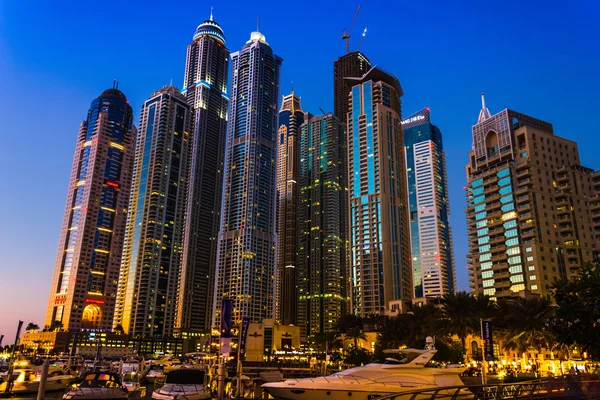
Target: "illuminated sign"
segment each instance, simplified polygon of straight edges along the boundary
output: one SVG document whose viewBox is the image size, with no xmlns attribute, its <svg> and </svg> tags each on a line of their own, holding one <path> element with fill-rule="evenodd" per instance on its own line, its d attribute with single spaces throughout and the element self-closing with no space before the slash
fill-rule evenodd
<svg viewBox="0 0 600 400">
<path fill-rule="evenodd" d="M 422 115 L 417 115 L 406 119 L 401 122 L 403 125 L 406 124 L 419 121 L 421 120 L 425 120 L 425 117 Z"/>
<path fill-rule="evenodd" d="M 430 112 L 429 108 L 425 108 L 420 111 L 416 113 L 409 116 L 401 122 L 402 126 L 405 128 L 409 128 L 430 122 Z"/>
<path fill-rule="evenodd" d="M 103 304 L 105 303 L 104 300 L 96 299 L 87 298 L 85 301 L 87 303 L 99 304 Z"/>
<path fill-rule="evenodd" d="M 108 180 L 104 183 L 107 185 L 118 189 L 119 188 L 119 184 L 115 182 L 111 181 L 108 181 Z"/>
</svg>

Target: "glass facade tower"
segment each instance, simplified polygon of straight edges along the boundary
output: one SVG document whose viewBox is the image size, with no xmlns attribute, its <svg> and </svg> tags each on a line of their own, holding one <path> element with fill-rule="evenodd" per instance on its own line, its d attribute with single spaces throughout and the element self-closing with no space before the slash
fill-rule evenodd
<svg viewBox="0 0 600 400">
<path fill-rule="evenodd" d="M 276 232 L 276 199 L 277 105 L 279 93 L 279 73 L 282 59 L 274 54 L 261 32 L 252 32 L 250 39 L 239 52 L 232 53 L 232 84 L 227 143 L 222 215 L 218 246 L 215 295 L 213 305 L 213 323 L 218 326 L 222 298 L 233 299 L 233 316 L 238 322 L 243 315 L 257 322 L 274 316 L 274 288 Z"/>
<path fill-rule="evenodd" d="M 217 242 L 221 213 L 222 189 L 229 100 L 227 93 L 229 52 L 225 45 L 224 32 L 214 20 L 210 18 L 199 25 L 187 50 L 186 64 L 183 93 L 192 109 L 194 119 L 192 151 L 192 161 L 185 237 L 176 326 L 177 330 L 189 332 L 206 332 L 210 327 L 210 315 L 212 308 L 212 297 L 214 293 L 215 269 L 217 258 Z"/>
<path fill-rule="evenodd" d="M 59 244 L 45 325 L 51 327 L 58 325 L 65 329 L 93 328 L 100 329 L 112 329 L 123 243 L 135 150 L 136 130 L 132 123 L 133 117 L 132 110 L 124 94 L 115 87 L 105 91 L 92 102 L 86 121 L 82 122 L 77 140 Z"/>
<path fill-rule="evenodd" d="M 448 220 L 449 216 L 449 209 L 445 153 L 443 149 L 441 130 L 430 122 L 430 111 L 426 108 L 406 118 L 402 123 L 406 158 L 410 220 L 414 297 L 440 297 L 455 290 L 455 273 L 451 232 Z"/>
<path fill-rule="evenodd" d="M 298 261 L 297 256 L 298 217 L 297 213 L 298 201 L 299 161 L 299 128 L 304 121 L 305 115 L 301 108 L 300 98 L 292 94 L 283 97 L 278 119 L 277 166 L 277 244 L 276 287 L 276 319 L 286 325 L 297 324 L 298 297 L 297 270 Z"/>
<path fill-rule="evenodd" d="M 355 314 L 365 316 L 372 313 L 379 314 L 384 312 L 392 300 L 411 300 L 413 291 L 410 257 L 410 240 L 406 185 L 405 160 L 403 153 L 404 148 L 400 116 L 401 112 L 400 99 L 402 92 L 398 79 L 375 66 L 361 78 L 346 78 L 352 85 L 347 123 L 348 141 L 348 185 L 350 209 L 350 242 L 353 288 L 353 306 Z"/>
<path fill-rule="evenodd" d="M 167 86 L 156 92 L 143 105 L 140 118 L 140 128 L 137 143 L 134 173 L 117 301 L 114 324 L 122 326 L 126 333 L 136 336 L 167 336 L 173 334 L 179 288 L 180 269 L 182 264 L 184 227 L 191 157 L 192 114 L 185 98 L 174 86 Z"/>
<path fill-rule="evenodd" d="M 348 270 L 346 247 L 346 221 L 340 217 L 342 208 L 346 208 L 348 203 L 346 177 L 346 138 L 344 126 L 332 113 L 310 118 L 300 127 L 300 165 L 299 172 L 300 198 L 298 214 L 298 285 L 299 291 L 298 314 L 298 323 L 303 337 L 316 335 L 320 333 L 335 331 L 339 317 L 350 312 L 350 274 Z"/>
</svg>

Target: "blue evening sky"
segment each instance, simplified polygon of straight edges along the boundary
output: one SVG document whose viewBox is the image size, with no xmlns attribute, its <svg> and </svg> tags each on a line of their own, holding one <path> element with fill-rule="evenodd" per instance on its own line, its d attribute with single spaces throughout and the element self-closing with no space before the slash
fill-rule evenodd
<svg viewBox="0 0 600 400">
<path fill-rule="evenodd" d="M 315 113 L 333 108 L 332 61 L 345 52 L 340 32 L 349 25 L 360 0 L 252 1 L 112 1 L 27 1 L 5 0 L 0 2 L 0 169 L 3 185 L 0 200 L 0 334 L 6 334 L 4 344 L 12 343 L 18 319 L 43 325 L 77 131 L 92 99 L 118 79 L 120 87 L 131 101 L 137 120 L 141 104 L 155 90 L 171 81 L 181 88 L 186 50 L 197 25 L 207 18 L 213 4 L 215 19 L 224 29 L 230 51 L 238 51 L 256 28 L 256 16 L 261 16 L 261 30 L 276 53 L 283 57 L 281 93 L 289 92 L 292 80 L 305 110 Z M 493 114 L 507 107 L 553 123 L 557 134 L 579 142 L 583 165 L 599 170 L 600 162 L 594 155 L 600 146 L 597 124 L 600 87 L 600 6 L 597 0 L 562 1 L 534 0 L 420 1 L 362 0 L 362 9 L 353 31 L 352 49 L 356 46 L 364 26 L 370 27 L 361 48 L 371 61 L 398 75 L 404 89 L 403 114 L 408 115 L 428 105 L 434 123 L 442 129 L 447 157 L 458 288 L 467 290 L 464 168 L 471 145 L 471 128 L 479 112 L 481 91 L 486 93 L 487 104 Z"/>
</svg>

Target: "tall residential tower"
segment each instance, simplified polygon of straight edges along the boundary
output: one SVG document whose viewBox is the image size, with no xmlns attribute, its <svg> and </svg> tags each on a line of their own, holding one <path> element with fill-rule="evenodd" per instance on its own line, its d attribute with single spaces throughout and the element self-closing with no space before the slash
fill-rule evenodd
<svg viewBox="0 0 600 400">
<path fill-rule="evenodd" d="M 415 297 L 440 297 L 455 290 L 455 274 L 451 232 L 449 224 L 449 208 L 445 153 L 443 149 L 442 134 L 439 128 L 431 123 L 429 109 L 425 108 L 402 121 L 406 160 L 408 185 L 414 294 Z"/>
<path fill-rule="evenodd" d="M 114 324 L 123 326 L 125 333 L 137 336 L 155 337 L 172 335 L 175 324 L 179 286 L 179 278 L 183 255 L 183 240 L 191 154 L 192 113 L 185 97 L 174 86 L 166 86 L 154 93 L 143 105 L 140 117 L 140 128 L 137 142 L 134 173 L 117 301 Z"/>
<path fill-rule="evenodd" d="M 262 32 L 252 32 L 250 39 L 240 51 L 232 54 L 232 84 L 225 168 L 223 205 L 218 248 L 215 297 L 213 304 L 213 320 L 215 324 L 220 320 L 221 299 L 232 298 L 234 318 L 238 321 L 243 316 L 257 322 L 274 317 L 274 280 L 276 233 L 275 215 L 276 211 L 276 193 L 277 107 L 279 93 L 279 75 L 282 59 L 274 54 Z"/>
<path fill-rule="evenodd" d="M 346 232 L 347 221 L 339 217 L 346 214 L 343 210 L 348 204 L 347 184 L 345 180 L 347 164 L 345 128 L 333 114 L 329 113 L 319 116 L 310 118 L 301 126 L 299 142 L 300 152 L 299 174 L 300 196 L 298 215 L 298 285 L 299 289 L 298 322 L 303 337 L 334 331 L 339 317 L 350 312 L 350 275 L 348 268 L 346 249 Z"/>
<path fill-rule="evenodd" d="M 346 78 L 347 83 L 351 86 L 349 110 L 347 119 L 348 167 L 348 185 L 350 209 L 350 245 L 352 264 L 353 296 L 354 313 L 363 316 L 372 313 L 379 314 L 386 310 L 392 300 L 411 300 L 413 291 L 410 257 L 410 240 L 403 135 L 401 125 L 401 107 L 400 98 L 403 93 L 398 78 L 374 66 L 361 78 Z"/>
<path fill-rule="evenodd" d="M 211 14 L 210 19 L 200 24 L 194 34 L 192 43 L 188 46 L 187 53 L 183 92 L 186 96 L 194 117 L 192 152 L 193 152 L 187 215 L 186 229 L 176 326 L 178 330 L 189 332 L 201 332 L 211 328 L 210 317 L 215 278 L 215 267 L 217 259 L 217 238 L 220 225 L 225 146 L 227 133 L 227 117 L 229 102 L 227 93 L 229 52 L 225 46 L 225 39 L 223 31 L 213 19 Z"/>
<path fill-rule="evenodd" d="M 45 322 L 45 326 L 61 326 L 65 329 L 93 328 L 104 329 L 112 328 L 121 260 L 135 149 L 136 131 L 132 123 L 133 117 L 132 110 L 124 94 L 115 87 L 105 91 L 92 102 L 86 120 L 82 122 L 77 140 L 61 233 Z"/>
<path fill-rule="evenodd" d="M 472 127 L 473 145 L 466 168 L 467 176 L 467 219 L 469 239 L 469 274 L 473 291 L 495 298 L 508 297 L 525 290 L 545 296 L 551 294 L 551 286 L 556 278 L 570 278 L 575 276 L 581 264 L 592 260 L 600 245 L 594 234 L 594 208 L 598 209 L 593 170 L 581 166 L 576 142 L 555 135 L 551 124 L 508 109 L 503 110 L 492 116 L 487 109 L 482 94 L 482 106 L 477 123 Z"/>
<path fill-rule="evenodd" d="M 300 104 L 300 98 L 292 94 L 283 97 L 278 121 L 277 162 L 277 193 L 278 197 L 277 208 L 277 254 L 276 277 L 276 319 L 286 325 L 297 324 L 298 296 L 298 273 L 297 269 L 298 261 L 298 238 L 298 216 L 297 211 L 298 207 L 299 189 L 298 185 L 300 156 L 299 155 L 299 129 L 304 120 L 305 116 Z"/>
</svg>

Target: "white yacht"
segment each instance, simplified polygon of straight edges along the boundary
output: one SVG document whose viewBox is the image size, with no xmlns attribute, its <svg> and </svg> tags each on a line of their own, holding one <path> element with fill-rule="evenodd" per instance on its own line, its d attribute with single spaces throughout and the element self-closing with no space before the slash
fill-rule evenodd
<svg viewBox="0 0 600 400">
<path fill-rule="evenodd" d="M 206 371 L 201 369 L 196 369 L 191 368 L 187 369 L 172 370 L 167 374 L 165 384 L 161 387 L 153 391 L 152 396 L 153 399 L 166 400 L 176 399 L 199 400 L 211 399 L 211 394 L 207 384 L 206 386 Z"/>
<path fill-rule="evenodd" d="M 111 400 L 118 400 L 127 399 L 129 395 L 128 391 L 123 386 L 117 373 L 105 372 L 98 372 L 94 373 L 88 373 L 79 386 L 70 390 L 62 396 L 62 400 L 92 400 L 96 399 Z"/>
<path fill-rule="evenodd" d="M 13 370 L 12 377 L 11 393 L 37 393 L 39 388 L 40 380 L 40 372 L 30 368 L 22 368 Z M 58 372 L 49 375 L 46 382 L 45 391 L 52 391 L 63 390 L 67 388 L 73 379 L 72 375 L 63 374 Z M 7 382 L 2 382 L 0 385 L 0 392 L 4 392 L 6 388 Z M 5 380 L 9 380 L 7 376 Z"/>
<path fill-rule="evenodd" d="M 161 364 L 152 364 L 149 368 L 144 374 L 143 379 L 150 383 L 159 382 L 163 379 L 165 375 L 164 366 Z"/>
<path fill-rule="evenodd" d="M 372 363 L 364 366 L 352 368 L 324 377 L 286 380 L 282 382 L 268 383 L 262 385 L 263 389 L 276 399 L 297 400 L 354 400 L 371 400 L 382 396 L 421 389 L 463 385 L 460 375 L 464 368 L 423 368 L 437 352 L 431 344 L 432 340 L 428 337 L 428 345 L 425 350 L 413 349 L 406 349 L 391 351 L 404 354 L 406 359 L 400 361 L 390 357 L 381 363 Z"/>
</svg>

